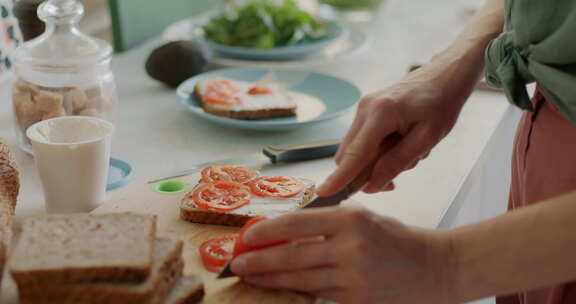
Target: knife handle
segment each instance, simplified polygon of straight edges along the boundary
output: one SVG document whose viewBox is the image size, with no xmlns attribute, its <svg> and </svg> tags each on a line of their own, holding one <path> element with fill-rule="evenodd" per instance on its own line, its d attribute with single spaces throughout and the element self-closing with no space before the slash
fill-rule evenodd
<svg viewBox="0 0 576 304">
<path fill-rule="evenodd" d="M 328 140 L 324 141 L 320 141 L 304 144 L 289 146 L 269 146 L 263 149 L 263 154 L 270 158 L 272 163 L 285 162 L 291 162 L 311 160 L 316 159 L 334 156 L 340 146 L 341 140 Z"/>
<path fill-rule="evenodd" d="M 381 145 L 379 153 L 377 153 L 375 157 L 350 184 L 351 188 L 355 192 L 362 190 L 367 184 L 371 180 L 373 170 L 381 155 L 387 153 L 392 149 L 399 143 L 402 138 L 402 135 L 398 133 L 393 133 L 387 137 Z"/>
</svg>

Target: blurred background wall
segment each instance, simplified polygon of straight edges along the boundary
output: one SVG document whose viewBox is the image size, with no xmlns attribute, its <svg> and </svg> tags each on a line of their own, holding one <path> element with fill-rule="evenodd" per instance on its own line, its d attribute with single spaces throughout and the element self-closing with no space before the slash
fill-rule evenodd
<svg viewBox="0 0 576 304">
<path fill-rule="evenodd" d="M 107 0 L 81 0 L 85 7 L 86 11 L 85 17 L 81 22 L 81 29 L 86 32 L 99 38 L 104 39 L 111 42 L 112 40 L 111 22 L 109 13 L 108 8 Z"/>
</svg>

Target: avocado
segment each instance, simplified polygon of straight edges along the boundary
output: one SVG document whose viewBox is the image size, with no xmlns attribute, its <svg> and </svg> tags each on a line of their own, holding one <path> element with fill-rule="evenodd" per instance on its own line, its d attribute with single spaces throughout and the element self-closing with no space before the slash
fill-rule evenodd
<svg viewBox="0 0 576 304">
<path fill-rule="evenodd" d="M 146 71 L 150 77 L 159 81 L 171 87 L 176 87 L 185 80 L 191 77 L 206 71 L 208 65 L 211 57 L 208 51 L 202 45 L 195 41 L 185 40 L 180 40 L 167 43 L 153 50 L 146 61 Z"/>
</svg>

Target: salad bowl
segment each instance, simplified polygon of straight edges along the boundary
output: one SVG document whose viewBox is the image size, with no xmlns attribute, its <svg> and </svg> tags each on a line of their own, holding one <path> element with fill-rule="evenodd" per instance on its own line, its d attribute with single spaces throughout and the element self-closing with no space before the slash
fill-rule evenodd
<svg viewBox="0 0 576 304">
<path fill-rule="evenodd" d="M 281 1 L 269 0 L 248 0 L 239 2 L 232 1 L 222 6 L 220 10 L 212 14 L 201 23 L 198 28 L 198 38 L 218 55 L 225 57 L 259 60 L 287 60 L 305 56 L 322 50 L 329 45 L 338 40 L 343 38 L 345 34 L 344 28 L 338 22 L 321 18 L 299 7 L 295 0 L 285 0 Z"/>
<path fill-rule="evenodd" d="M 197 32 L 199 40 L 209 47 L 213 52 L 222 57 L 253 60 L 292 60 L 301 58 L 321 51 L 336 42 L 346 39 L 348 33 L 342 25 L 334 21 L 327 21 L 326 25 L 328 33 L 327 37 L 314 41 L 308 41 L 293 45 L 263 49 L 250 48 L 224 45 L 213 41 L 206 37 L 201 29 Z"/>
</svg>

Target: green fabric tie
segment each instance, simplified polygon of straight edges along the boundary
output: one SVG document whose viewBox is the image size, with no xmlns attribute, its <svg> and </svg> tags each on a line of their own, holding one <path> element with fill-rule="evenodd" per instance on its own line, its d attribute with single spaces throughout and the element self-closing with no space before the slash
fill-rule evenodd
<svg viewBox="0 0 576 304">
<path fill-rule="evenodd" d="M 536 81 L 547 95 L 557 107 L 572 123 L 576 123 L 576 0 L 556 0 L 552 2 L 539 0 L 507 0 L 506 5 L 506 27 L 503 33 L 489 44 L 485 54 L 486 68 L 486 80 L 490 85 L 502 88 L 510 101 L 519 107 L 526 110 L 532 110 L 531 100 L 526 88 L 526 84 Z"/>
</svg>

